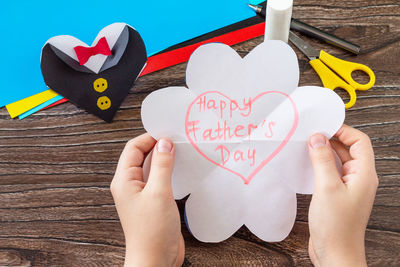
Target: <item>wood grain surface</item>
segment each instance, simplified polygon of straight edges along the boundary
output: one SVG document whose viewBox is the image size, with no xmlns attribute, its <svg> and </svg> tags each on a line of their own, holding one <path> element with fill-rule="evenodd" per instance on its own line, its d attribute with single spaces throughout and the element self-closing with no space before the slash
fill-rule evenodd
<svg viewBox="0 0 400 267">
<path fill-rule="evenodd" d="M 120 152 L 128 140 L 144 133 L 140 117 L 140 104 L 149 92 L 165 87 L 185 85 L 185 63 L 177 66 L 140 78 L 124 102 L 113 123 L 107 124 L 68 103 L 38 113 L 22 121 L 10 119 L 5 109 L 0 109 L 0 266 L 122 266 L 124 259 L 124 238 L 109 189 Z M 400 4 L 399 0 L 295 0 L 294 17 L 363 46 L 362 53 L 358 57 L 318 41 L 308 39 L 318 48 L 322 48 L 336 56 L 368 65 L 375 71 L 377 78 L 376 86 L 368 92 L 360 92 L 356 106 L 347 112 L 346 123 L 359 129 L 371 136 L 376 154 L 376 162 L 380 185 L 366 235 L 367 258 L 370 266 L 400 266 Z M 195 240 L 182 225 L 187 248 L 184 266 L 311 266 L 307 251 L 308 235 L 307 214 L 311 196 L 298 195 L 298 214 L 294 228 L 288 239 L 278 243 L 267 243 L 258 239 L 244 227 L 228 240 L 219 244 L 205 244 Z M 297 50 L 301 71 L 301 85 L 321 85 L 318 77 L 308 64 L 306 58 Z M 244 56 L 264 39 L 257 38 L 233 47 Z M 181 200 L 178 207 L 182 210 L 184 204 Z"/>
</svg>

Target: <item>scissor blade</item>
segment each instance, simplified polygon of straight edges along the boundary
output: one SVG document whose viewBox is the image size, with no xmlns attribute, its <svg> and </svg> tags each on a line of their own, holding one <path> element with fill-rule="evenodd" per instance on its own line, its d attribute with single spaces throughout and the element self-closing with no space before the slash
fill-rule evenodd
<svg viewBox="0 0 400 267">
<path fill-rule="evenodd" d="M 289 33 L 289 40 L 302 52 L 311 60 L 317 59 L 319 57 L 320 53 L 320 51 L 316 49 L 303 40 L 291 31 Z"/>
</svg>

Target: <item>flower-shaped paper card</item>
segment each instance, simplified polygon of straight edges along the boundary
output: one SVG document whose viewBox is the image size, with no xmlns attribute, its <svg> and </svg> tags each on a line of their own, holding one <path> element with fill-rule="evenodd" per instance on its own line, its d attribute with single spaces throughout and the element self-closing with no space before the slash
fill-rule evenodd
<svg viewBox="0 0 400 267">
<path fill-rule="evenodd" d="M 147 56 L 145 46 L 141 37 L 137 31 L 125 23 L 114 23 L 101 30 L 91 47 L 74 37 L 65 35 L 54 37 L 48 40 L 42 50 L 41 65 L 42 73 L 47 86 L 80 107 L 110 123 L 118 109 L 145 65 L 147 60 Z"/>
<path fill-rule="evenodd" d="M 181 199 L 189 195 L 185 209 L 188 225 L 193 235 L 198 239 L 205 242 L 219 242 L 231 237 L 243 224 L 262 240 L 273 242 L 282 240 L 291 232 L 296 216 L 296 193 L 309 194 L 313 192 L 313 172 L 308 156 L 308 139 L 313 134 L 319 132 L 332 137 L 344 122 L 345 110 L 342 100 L 332 91 L 325 88 L 310 86 L 298 88 L 299 70 L 296 54 L 288 45 L 280 41 L 268 41 L 259 45 L 242 59 L 230 46 L 215 43 L 202 46 L 194 52 L 188 64 L 186 76 L 187 87 L 170 87 L 153 92 L 144 101 L 142 107 L 142 119 L 145 129 L 155 138 L 168 137 L 176 143 L 176 158 L 173 176 L 173 191 L 176 199 Z"/>
</svg>

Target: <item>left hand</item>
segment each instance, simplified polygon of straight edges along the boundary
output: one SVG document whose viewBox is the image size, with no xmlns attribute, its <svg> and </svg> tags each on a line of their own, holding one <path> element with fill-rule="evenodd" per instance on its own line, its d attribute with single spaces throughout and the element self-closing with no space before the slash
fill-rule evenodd
<svg viewBox="0 0 400 267">
<path fill-rule="evenodd" d="M 174 145 L 170 140 L 162 139 L 157 143 L 150 135 L 146 134 L 129 141 L 121 155 L 115 175 L 111 184 L 111 190 L 126 239 L 126 249 L 125 266 L 182 266 L 184 259 L 184 242 L 181 231 L 179 212 L 172 193 L 171 179 L 174 163 Z M 142 164 L 146 156 L 156 144 L 152 158 L 149 178 L 147 184 L 143 180 Z"/>
</svg>

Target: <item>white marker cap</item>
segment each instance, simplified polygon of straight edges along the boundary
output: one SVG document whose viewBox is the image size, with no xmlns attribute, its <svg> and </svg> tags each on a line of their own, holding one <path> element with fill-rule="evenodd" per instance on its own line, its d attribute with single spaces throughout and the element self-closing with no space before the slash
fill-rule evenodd
<svg viewBox="0 0 400 267">
<path fill-rule="evenodd" d="M 290 27 L 292 14 L 293 0 L 268 0 L 267 4 L 266 21 L 265 40 L 281 40 L 287 43 L 288 41 Z"/>
</svg>

